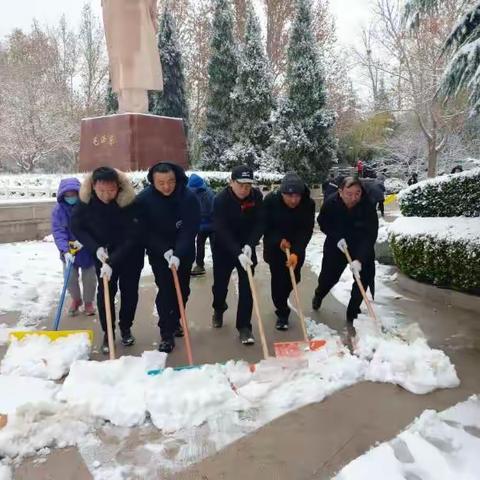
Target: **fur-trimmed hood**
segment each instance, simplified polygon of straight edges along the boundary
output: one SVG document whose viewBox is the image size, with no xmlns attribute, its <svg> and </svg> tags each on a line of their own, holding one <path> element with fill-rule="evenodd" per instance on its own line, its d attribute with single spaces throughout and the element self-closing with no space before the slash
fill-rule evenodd
<svg viewBox="0 0 480 480">
<path fill-rule="evenodd" d="M 118 175 L 119 181 L 119 192 L 115 200 L 120 208 L 124 208 L 132 204 L 135 199 L 136 194 L 134 189 L 126 174 L 118 169 L 115 169 Z M 79 197 L 82 202 L 88 204 L 92 198 L 93 190 L 92 173 L 89 173 L 83 180 L 79 193 Z"/>
</svg>

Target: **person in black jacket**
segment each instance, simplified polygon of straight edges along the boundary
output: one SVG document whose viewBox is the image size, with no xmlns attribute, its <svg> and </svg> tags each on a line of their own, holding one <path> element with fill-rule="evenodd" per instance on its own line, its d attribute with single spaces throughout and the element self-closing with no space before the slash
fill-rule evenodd
<svg viewBox="0 0 480 480">
<path fill-rule="evenodd" d="M 213 219 L 215 235 L 215 240 L 212 251 L 214 283 L 212 288 L 213 294 L 213 306 L 214 312 L 212 322 L 213 328 L 220 328 L 223 324 L 223 314 L 228 307 L 225 301 L 228 291 L 228 284 L 233 269 L 237 268 L 239 287 L 239 297 L 236 321 L 236 327 L 239 332 L 240 340 L 244 345 L 253 344 L 255 340 L 252 333 L 251 318 L 253 302 L 246 271 L 249 265 L 253 269 L 257 262 L 255 248 L 263 233 L 264 222 L 263 217 L 263 197 L 260 191 L 251 187 L 254 182 L 253 170 L 246 166 L 239 166 L 234 168 L 232 172 L 230 186 L 226 188 L 215 197 L 214 204 Z"/>
<path fill-rule="evenodd" d="M 109 353 L 102 277 L 109 279 L 109 287 L 112 321 L 115 330 L 115 312 L 114 299 L 119 285 L 121 296 L 121 306 L 119 314 L 119 323 L 123 346 L 130 346 L 136 343 L 131 331 L 138 300 L 138 288 L 140 276 L 144 261 L 144 251 L 140 244 L 139 235 L 140 231 L 134 203 L 136 193 L 125 174 L 109 167 L 99 167 L 85 178 L 79 192 L 79 202 L 72 211 L 71 230 L 80 242 L 95 258 L 96 273 L 98 278 L 97 299 L 98 312 L 104 335 L 102 350 L 104 354 Z"/>
<path fill-rule="evenodd" d="M 200 206 L 194 193 L 187 188 L 187 176 L 180 166 L 167 162 L 159 162 L 149 170 L 147 177 L 150 185 L 137 196 L 138 212 L 142 226 L 146 249 L 158 289 L 156 303 L 159 320 L 158 324 L 162 340 L 159 346 L 159 351 L 169 353 L 175 346 L 174 337 L 183 337 L 183 330 L 179 322 L 180 316 L 171 268 L 177 269 L 184 305 L 187 301 L 190 293 L 190 274 L 195 255 L 195 240 L 200 224 Z"/>
<path fill-rule="evenodd" d="M 326 234 L 323 253 L 322 266 L 312 303 L 313 310 L 319 310 L 323 299 L 340 278 L 347 264 L 347 260 L 343 250 L 347 247 L 353 260 L 352 265 L 352 271 L 353 275 L 359 275 L 365 289 L 369 288 L 374 295 L 375 259 L 374 247 L 378 232 L 378 218 L 374 207 L 367 197 L 359 180 L 351 177 L 346 177 L 336 196 L 329 197 L 322 206 L 318 219 L 321 231 Z M 351 298 L 347 308 L 347 322 L 352 322 L 360 312 L 362 297 L 355 281 L 352 287 Z"/>
<path fill-rule="evenodd" d="M 282 180 L 280 190 L 267 195 L 264 201 L 265 226 L 264 237 L 264 260 L 269 264 L 271 275 L 271 293 L 273 302 L 276 308 L 277 321 L 276 326 L 277 330 L 287 330 L 290 310 L 287 304 L 288 298 L 293 288 L 288 268 L 293 266 L 296 282 L 300 282 L 300 274 L 305 258 L 305 251 L 313 233 L 315 210 L 315 203 L 310 197 L 310 192 L 300 177 L 294 172 L 288 172 Z M 288 247 L 291 253 L 288 259 L 285 252 Z"/>
</svg>

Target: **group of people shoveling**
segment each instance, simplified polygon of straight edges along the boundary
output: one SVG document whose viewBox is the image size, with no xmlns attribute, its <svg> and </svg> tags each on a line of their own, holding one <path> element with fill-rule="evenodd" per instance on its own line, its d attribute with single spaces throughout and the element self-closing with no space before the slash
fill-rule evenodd
<svg viewBox="0 0 480 480">
<path fill-rule="evenodd" d="M 209 238 L 213 261 L 213 308 L 212 327 L 221 328 L 223 324 L 229 280 L 234 268 L 238 274 L 238 301 L 236 323 L 240 341 L 246 345 L 255 343 L 251 322 L 253 302 L 252 287 L 254 269 L 257 264 L 256 247 L 263 235 L 264 259 L 269 266 L 271 275 L 271 294 L 277 317 L 276 326 L 277 330 L 288 330 L 289 324 L 288 296 L 299 281 L 307 246 L 312 236 L 314 225 L 315 205 L 303 180 L 294 172 L 285 174 L 278 191 L 268 193 L 265 199 L 259 189 L 254 188 L 254 171 L 246 165 L 233 168 L 229 185 L 214 196 L 200 176 L 194 174 L 188 179 L 182 167 L 168 162 L 159 162 L 148 171 L 149 185 L 137 196 L 126 174 L 109 167 L 100 167 L 85 177 L 81 186 L 77 179 L 62 179 L 57 198 L 58 204 L 52 215 L 53 234 L 64 264 L 71 264 L 74 272 L 69 278 L 69 290 L 72 297 L 71 314 L 75 314 L 82 303 L 78 281 L 78 268 L 82 269 L 85 314 L 93 314 L 94 270 L 98 280 L 97 297 L 98 314 L 104 334 L 102 352 L 108 354 L 113 345 L 108 339 L 108 320 L 112 320 L 111 339 L 115 332 L 115 294 L 120 290 L 119 325 L 122 345 L 129 346 L 136 343 L 131 331 L 138 300 L 139 282 L 146 252 L 158 289 L 155 302 L 158 313 L 161 339 L 158 350 L 168 353 L 175 347 L 175 338 L 185 335 L 180 319 L 189 297 L 191 275 L 204 273 L 205 241 Z M 362 284 L 374 291 L 374 249 L 378 228 L 378 221 L 374 206 L 368 199 L 358 179 L 346 177 L 337 192 L 325 199 L 317 220 L 326 237 L 322 267 L 312 305 L 317 311 L 330 289 L 337 283 L 348 262 L 357 281 L 353 283 L 351 299 L 347 309 L 347 321 L 351 323 L 360 311 Z"/>
</svg>

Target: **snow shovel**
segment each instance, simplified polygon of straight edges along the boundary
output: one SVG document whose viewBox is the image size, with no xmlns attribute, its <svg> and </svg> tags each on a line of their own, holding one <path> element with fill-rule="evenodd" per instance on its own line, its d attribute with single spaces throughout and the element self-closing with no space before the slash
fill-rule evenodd
<svg viewBox="0 0 480 480">
<path fill-rule="evenodd" d="M 247 264 L 247 272 L 248 278 L 253 300 L 254 309 L 258 324 L 261 341 L 264 359 L 266 359 L 270 356 L 269 353 L 264 331 L 263 322 L 260 313 L 257 294 L 253 276 L 251 266 Z"/>
<path fill-rule="evenodd" d="M 278 342 L 274 343 L 275 355 L 278 357 L 299 357 L 305 352 L 318 350 L 326 344 L 326 341 L 321 339 L 313 340 L 309 340 L 306 327 L 306 323 L 301 305 L 293 267 L 288 267 L 293 290 L 295 299 L 296 308 L 299 316 L 302 329 L 303 337 L 303 341 L 283 342 Z M 288 247 L 285 251 L 287 260 L 290 258 L 290 250 Z"/>
<path fill-rule="evenodd" d="M 59 338 L 68 336 L 73 334 L 86 333 L 89 337 L 90 343 L 93 343 L 93 331 L 84 329 L 80 330 L 58 330 L 66 295 L 67 288 L 73 267 L 74 262 L 67 261 L 64 277 L 64 281 L 60 297 L 60 300 L 57 308 L 53 326 L 53 330 L 49 331 L 36 330 L 28 331 L 29 330 L 21 331 L 14 331 L 10 333 L 10 338 L 14 338 L 20 340 L 29 335 L 39 335 L 48 336 L 53 341 Z M 71 246 L 69 253 L 74 255 L 79 251 Z"/>
</svg>

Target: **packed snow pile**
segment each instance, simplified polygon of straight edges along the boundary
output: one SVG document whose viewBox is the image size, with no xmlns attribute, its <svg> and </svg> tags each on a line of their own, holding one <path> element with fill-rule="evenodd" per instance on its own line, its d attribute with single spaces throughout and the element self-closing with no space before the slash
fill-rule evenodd
<svg viewBox="0 0 480 480">
<path fill-rule="evenodd" d="M 466 401 L 439 413 L 432 410 L 426 410 L 405 430 L 392 440 L 381 444 L 353 461 L 340 471 L 334 480 L 379 480 L 430 479 L 441 480 L 464 479 L 479 479 L 480 465 L 480 396 L 473 396 Z"/>
<path fill-rule="evenodd" d="M 409 330 L 397 331 L 397 336 L 393 332 L 380 334 L 377 327 L 371 319 L 361 314 L 354 324 L 356 331 L 355 353 L 362 359 L 368 360 L 368 366 L 365 372 L 365 380 L 396 384 L 415 394 L 425 394 L 440 388 L 455 388 L 461 383 L 449 358 L 443 351 L 430 348 L 423 337 L 409 338 Z"/>
<path fill-rule="evenodd" d="M 27 335 L 20 340 L 12 338 L 6 353 L 0 364 L 0 374 L 5 375 L 16 375 L 34 377 L 53 380 L 59 380 L 68 373 L 72 364 L 78 360 L 86 360 L 90 357 L 91 345 L 88 333 L 80 332 L 53 340 L 45 335 Z"/>
<path fill-rule="evenodd" d="M 149 370 L 160 369 L 165 366 L 166 354 L 155 351 L 143 352 L 142 357 L 124 356 L 118 359 L 100 362 L 94 361 L 78 361 L 73 364 L 59 394 L 58 399 L 73 406 L 81 407 L 91 415 L 100 417 L 117 425 L 129 427 L 142 424 L 145 420 L 147 412 L 145 392 L 148 383 L 152 380 L 148 374 Z"/>
</svg>

